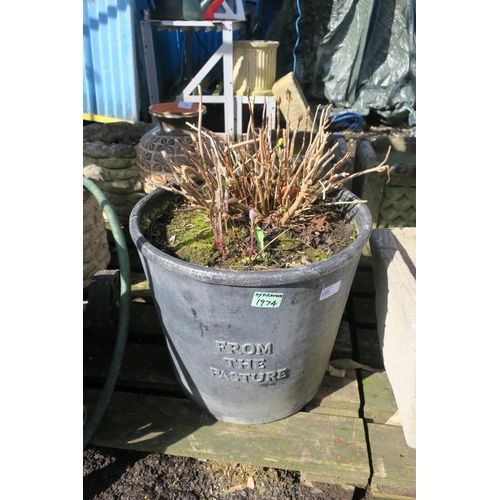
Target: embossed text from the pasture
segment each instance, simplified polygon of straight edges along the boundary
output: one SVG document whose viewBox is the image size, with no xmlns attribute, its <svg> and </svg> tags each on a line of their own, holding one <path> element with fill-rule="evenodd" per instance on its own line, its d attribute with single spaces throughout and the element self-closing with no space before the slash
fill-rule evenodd
<svg viewBox="0 0 500 500">
<path fill-rule="evenodd" d="M 276 370 L 268 368 L 268 362 L 265 356 L 273 354 L 274 347 L 272 343 L 248 343 L 242 344 L 220 341 L 215 341 L 217 352 L 222 354 L 223 368 L 210 367 L 212 376 L 230 381 L 247 383 L 256 382 L 273 382 L 280 379 L 286 378 L 288 374 L 288 368 L 281 368 Z"/>
</svg>

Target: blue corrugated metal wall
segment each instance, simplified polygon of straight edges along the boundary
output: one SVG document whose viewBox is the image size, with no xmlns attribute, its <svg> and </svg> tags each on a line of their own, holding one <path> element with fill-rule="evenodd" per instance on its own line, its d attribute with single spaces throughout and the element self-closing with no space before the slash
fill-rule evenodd
<svg viewBox="0 0 500 500">
<path fill-rule="evenodd" d="M 147 83 L 140 27 L 140 23 L 144 18 L 142 11 L 149 8 L 146 0 L 83 0 L 83 119 L 102 122 L 123 120 L 132 122 L 141 121 L 149 121 Z M 186 69 L 186 33 L 179 30 L 171 31 L 152 29 L 160 100 L 173 100 L 189 82 Z M 194 31 L 192 38 L 192 74 L 196 73 L 219 47 L 222 41 L 222 33 L 214 31 Z"/>
<path fill-rule="evenodd" d="M 83 0 L 83 111 L 84 119 L 103 122 L 122 120 L 131 121 L 148 120 L 147 109 L 146 75 L 140 31 L 140 21 L 144 19 L 142 11 L 149 8 L 145 0 Z M 185 33 L 180 31 L 157 30 L 152 29 L 160 95 L 163 100 L 174 99 L 186 84 L 185 51 Z M 199 31 L 193 38 L 193 70 L 195 74 L 217 49 L 221 42 L 221 34 L 216 32 L 207 32 Z"/>
<path fill-rule="evenodd" d="M 138 121 L 139 115 L 139 93 L 137 72 L 136 51 L 134 0 L 83 0 L 83 62 L 84 66 L 83 77 L 83 107 L 84 119 L 99 121 L 115 121 L 119 120 Z"/>
</svg>

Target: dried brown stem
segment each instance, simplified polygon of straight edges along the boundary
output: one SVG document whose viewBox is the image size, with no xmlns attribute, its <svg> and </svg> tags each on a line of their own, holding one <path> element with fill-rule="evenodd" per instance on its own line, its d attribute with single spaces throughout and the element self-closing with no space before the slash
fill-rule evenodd
<svg viewBox="0 0 500 500">
<path fill-rule="evenodd" d="M 292 95 L 287 91 L 286 127 L 281 128 L 278 120 L 275 143 L 271 141 L 265 101 L 262 114 L 262 126 L 257 129 L 254 122 L 255 99 L 249 96 L 250 117 L 247 129 L 247 139 L 234 143 L 220 137 L 212 132 L 202 128 L 202 114 L 201 89 L 199 89 L 200 103 L 197 127 L 192 124 L 194 148 L 186 150 L 187 164 L 177 164 L 163 152 L 165 160 L 176 182 L 162 187 L 177 194 L 182 194 L 193 207 L 208 212 L 218 238 L 222 237 L 222 217 L 227 217 L 225 201 L 229 196 L 229 218 L 236 208 L 249 213 L 251 208 L 262 218 L 272 215 L 279 215 L 279 225 L 285 225 L 296 215 L 309 207 L 319 199 L 324 198 L 352 179 L 373 172 L 386 172 L 389 180 L 389 168 L 386 164 L 390 150 L 381 164 L 373 168 L 352 174 L 341 171 L 347 161 L 348 155 L 333 164 L 338 143 L 329 146 L 331 134 L 328 130 L 331 106 L 316 109 L 313 118 L 309 108 L 305 117 L 300 118 L 292 131 L 289 117 Z M 299 131 L 304 123 L 304 130 L 300 146 L 296 143 Z M 281 112 L 281 99 L 277 99 L 277 112 Z M 307 130 L 309 123 L 312 129 L 308 135 Z"/>
</svg>

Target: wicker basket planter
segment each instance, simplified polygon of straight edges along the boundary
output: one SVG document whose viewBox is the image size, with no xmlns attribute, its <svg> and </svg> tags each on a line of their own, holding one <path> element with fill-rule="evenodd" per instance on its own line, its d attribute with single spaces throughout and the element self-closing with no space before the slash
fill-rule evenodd
<svg viewBox="0 0 500 500">
<path fill-rule="evenodd" d="M 103 212 L 100 204 L 87 188 L 83 187 L 83 290 L 87 289 L 95 273 L 101 270 L 105 270 L 110 262 L 110 254 Z"/>
<path fill-rule="evenodd" d="M 372 142 L 369 137 L 362 136 L 356 141 L 355 171 L 361 171 L 372 167 L 380 163 L 384 158 L 389 146 L 391 146 L 391 153 L 387 162 L 390 166 L 390 182 L 386 184 L 386 179 L 373 174 L 360 177 L 354 183 L 353 191 L 362 199 L 366 200 L 372 214 L 373 228 L 391 228 L 416 227 L 416 137 L 380 137 Z"/>
<path fill-rule="evenodd" d="M 104 124 L 93 124 L 83 127 L 83 167 L 88 168 L 97 165 L 101 180 L 99 187 L 111 204 L 118 218 L 122 224 L 126 225 L 132 208 L 145 194 L 142 182 L 136 165 L 136 146 L 139 142 L 141 137 L 151 129 L 154 125 L 138 122 L 138 123 L 119 122 Z"/>
</svg>

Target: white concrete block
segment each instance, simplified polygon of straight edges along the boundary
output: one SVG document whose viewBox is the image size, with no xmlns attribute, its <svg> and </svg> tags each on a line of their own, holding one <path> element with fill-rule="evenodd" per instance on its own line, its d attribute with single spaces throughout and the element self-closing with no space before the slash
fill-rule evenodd
<svg viewBox="0 0 500 500">
<path fill-rule="evenodd" d="M 416 448 L 416 228 L 405 228 L 385 229 L 379 228 L 373 230 L 370 243 L 373 260 L 373 266 L 376 295 L 377 328 L 386 372 L 392 387 L 399 410 L 405 438 L 409 447 Z"/>
</svg>

